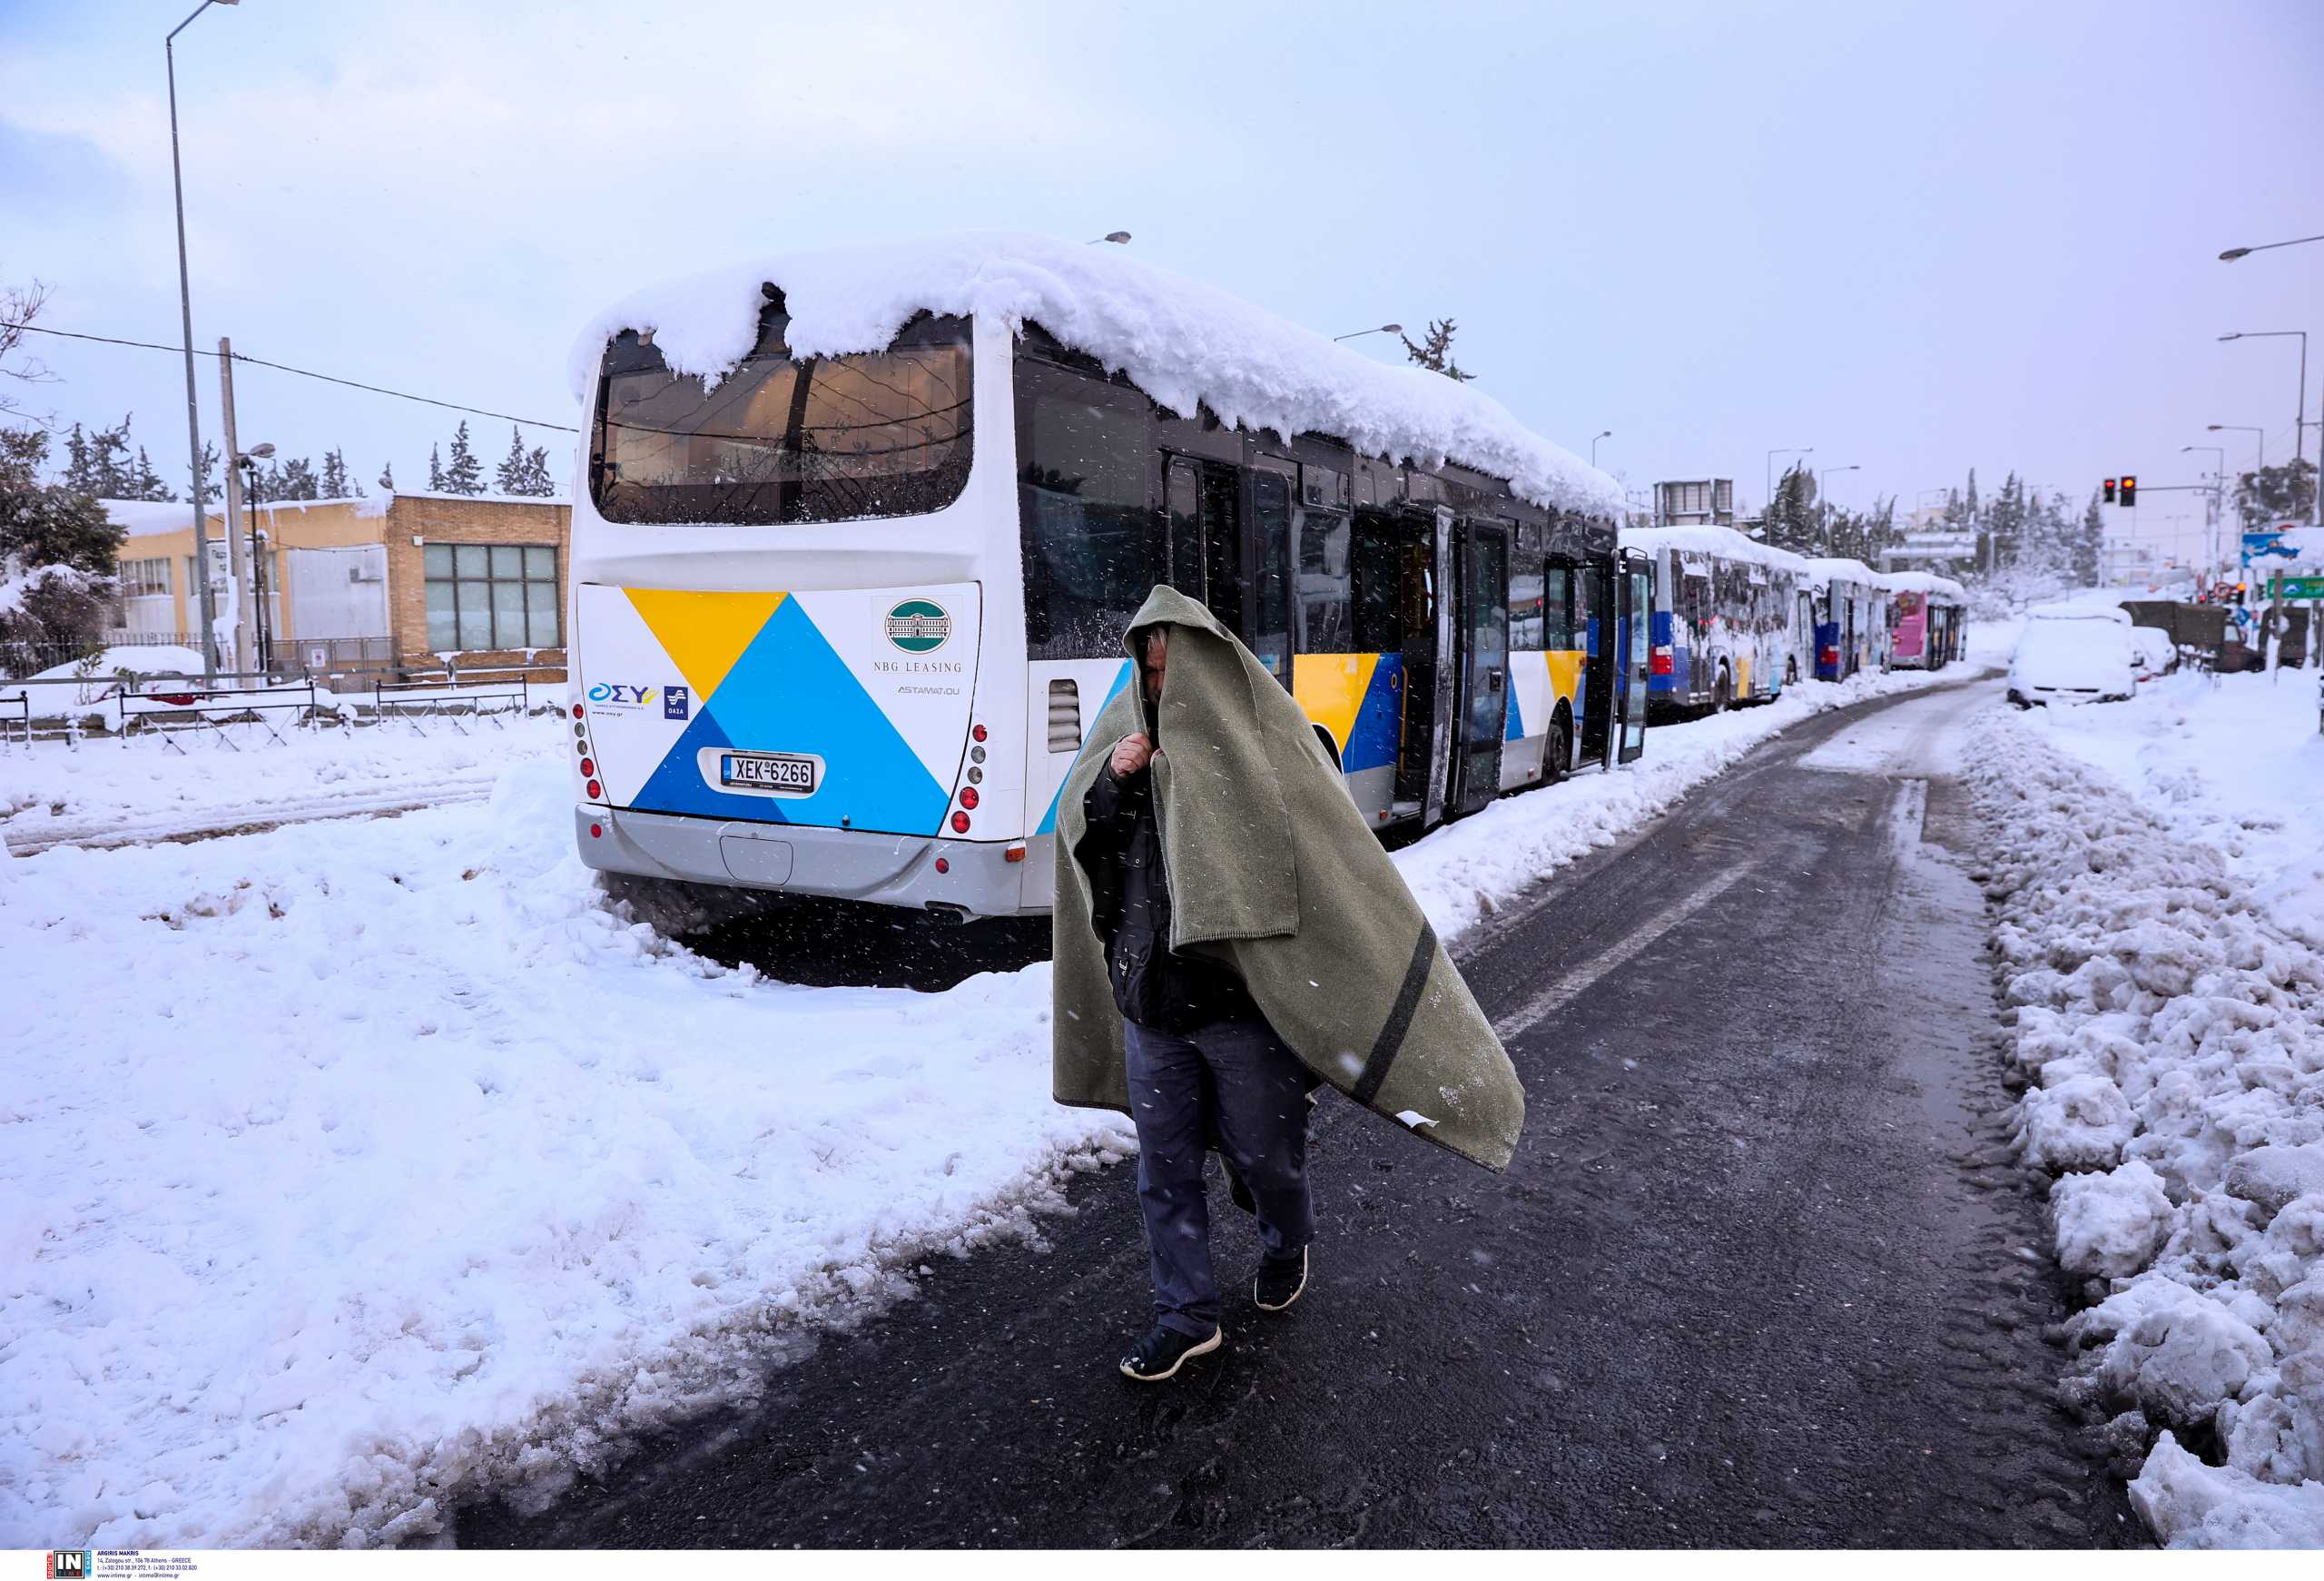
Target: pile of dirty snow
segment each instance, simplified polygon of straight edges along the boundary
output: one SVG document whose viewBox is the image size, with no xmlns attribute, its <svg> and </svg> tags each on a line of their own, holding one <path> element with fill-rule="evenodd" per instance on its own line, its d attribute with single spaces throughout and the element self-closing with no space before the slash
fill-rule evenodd
<svg viewBox="0 0 2324 1581">
<path fill-rule="evenodd" d="M 1995 711 L 1979 722 L 1967 773 L 1991 841 L 1988 892 L 1999 906 L 1994 938 L 2015 1023 L 2014 1061 L 2032 1085 L 2020 1104 L 2017 1127 L 2025 1160 L 2056 1176 L 2050 1199 L 2059 1260 L 2091 1304 L 2065 1325 L 2073 1362 L 2064 1392 L 2129 1462 L 2147 1451 L 2131 1496 L 2164 1542 L 2185 1546 L 2324 1545 L 2324 956 L 2276 924 L 2221 854 L 2087 766 L 2050 748 L 2043 724 Z"/>
</svg>

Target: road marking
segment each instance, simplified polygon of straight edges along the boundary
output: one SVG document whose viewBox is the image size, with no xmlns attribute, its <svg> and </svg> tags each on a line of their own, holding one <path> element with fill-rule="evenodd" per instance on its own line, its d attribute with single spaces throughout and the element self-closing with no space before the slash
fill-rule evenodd
<svg viewBox="0 0 2324 1581">
<path fill-rule="evenodd" d="M 1685 898 L 1663 909 L 1618 944 L 1567 973 L 1495 1026 L 1504 1042 L 1521 1034 L 1590 987 L 1604 975 L 1627 963 L 1659 939 L 1699 913 L 1752 871 L 1747 864 L 1712 881 Z"/>
</svg>

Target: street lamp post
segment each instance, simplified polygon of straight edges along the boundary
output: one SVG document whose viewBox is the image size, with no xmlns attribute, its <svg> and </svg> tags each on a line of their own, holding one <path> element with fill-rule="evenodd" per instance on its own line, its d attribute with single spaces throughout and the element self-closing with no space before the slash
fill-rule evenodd
<svg viewBox="0 0 2324 1581">
<path fill-rule="evenodd" d="M 1813 446 L 1803 449 L 1784 449 L 1771 450 L 1767 452 L 1766 477 L 1765 480 L 1766 493 L 1763 504 L 1763 519 L 1772 508 L 1772 458 L 1777 454 L 1789 454 L 1805 455 L 1813 453 Z"/>
<path fill-rule="evenodd" d="M 271 673 L 272 632 L 265 613 L 265 582 L 261 537 L 256 512 L 258 499 L 256 462 L 276 453 L 271 442 L 261 442 L 247 451 L 233 452 L 228 467 L 230 479 L 238 468 L 242 474 L 243 519 L 247 530 L 251 615 L 238 622 L 238 631 L 248 640 L 248 667 Z M 226 530 L 233 531 L 231 517 Z"/>
<path fill-rule="evenodd" d="M 2255 470 L 2264 470 L 2264 442 L 2265 428 L 2254 425 L 2230 425 L 2208 424 L 2206 431 L 2248 431 L 2259 437 L 2254 440 L 2257 448 Z"/>
<path fill-rule="evenodd" d="M 1817 484 L 1822 519 L 1822 529 L 1826 546 L 1829 547 L 1830 502 L 1825 480 L 1834 473 L 1861 469 L 1860 464 L 1849 464 L 1845 466 L 1824 468 L 1817 475 Z"/>
<path fill-rule="evenodd" d="M 2209 450 L 2215 458 L 2211 519 L 2210 541 L 2206 547 L 2207 555 L 2215 566 L 2219 557 L 2219 531 L 2224 510 L 2223 496 L 2224 447 L 2188 445 L 2182 447 L 2181 454 Z M 2223 425 L 2208 425 L 2209 431 L 2219 431 Z M 2211 575 L 2212 566 L 2206 566 L 2205 577 Z"/>
<path fill-rule="evenodd" d="M 1590 459 L 1592 467 L 1596 466 L 1597 448 L 1599 441 L 1607 437 L 1612 437 L 1613 430 L 1604 430 L 1592 438 Z"/>
<path fill-rule="evenodd" d="M 190 277 L 187 254 L 174 82 L 173 39 L 213 4 L 237 5 L 240 0 L 201 0 L 201 4 L 165 36 L 165 63 L 167 71 L 177 242 L 180 269 L 185 378 L 193 503 L 194 566 L 198 587 L 205 683 L 215 681 L 217 666 L 214 602 L 209 572 L 205 507 L 206 471 L 200 432 L 190 298 Z"/>
<path fill-rule="evenodd" d="M 2301 459 L 2304 450 L 2303 436 L 2307 423 L 2305 410 L 2307 331 L 2245 331 L 2232 332 L 2218 337 L 2223 342 L 2247 338 L 2298 337 L 2300 343 L 2298 413 L 2295 432 L 2295 463 Z M 2324 488 L 2311 488 L 2311 519 L 2316 525 L 2324 526 Z M 2280 243 L 2271 245 L 2290 245 L 2297 243 Z"/>
<path fill-rule="evenodd" d="M 2313 236 L 2283 242 L 2253 246 L 2230 248 L 2218 254 L 2221 262 L 2234 262 L 2255 252 L 2324 241 L 2324 236 Z"/>
<path fill-rule="evenodd" d="M 1402 334 L 1403 325 L 1395 323 L 1389 323 L 1374 328 L 1335 336 L 1331 339 L 1337 342 L 1378 333 L 1390 333 Z"/>
</svg>

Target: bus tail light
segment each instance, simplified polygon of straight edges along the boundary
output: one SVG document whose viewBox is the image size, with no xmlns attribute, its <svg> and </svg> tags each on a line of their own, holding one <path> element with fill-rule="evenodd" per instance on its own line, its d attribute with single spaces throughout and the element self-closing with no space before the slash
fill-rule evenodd
<svg viewBox="0 0 2324 1581">
<path fill-rule="evenodd" d="M 940 856 L 934 859 L 933 866 L 935 871 L 940 874 L 947 874 L 950 870 L 949 859 Z"/>
<path fill-rule="evenodd" d="M 956 811 L 951 814 L 950 821 L 950 826 L 956 833 L 966 834 L 970 826 L 970 819 L 968 813 L 963 811 Z"/>
<path fill-rule="evenodd" d="M 979 805 L 980 798 L 978 790 L 972 786 L 964 787 L 960 790 L 959 798 L 962 807 L 973 810 Z"/>
<path fill-rule="evenodd" d="M 591 779 L 586 783 L 586 789 L 588 797 L 593 801 L 601 799 L 601 793 L 602 787 L 600 782 L 595 779 Z"/>
<path fill-rule="evenodd" d="M 1649 668 L 1651 674 L 1667 676 L 1674 673 L 1672 649 L 1669 645 L 1657 645 L 1651 649 Z"/>
</svg>

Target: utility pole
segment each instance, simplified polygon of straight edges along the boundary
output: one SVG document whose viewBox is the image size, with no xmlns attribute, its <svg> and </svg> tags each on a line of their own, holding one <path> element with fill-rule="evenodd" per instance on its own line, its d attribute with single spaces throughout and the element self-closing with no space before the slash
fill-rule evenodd
<svg viewBox="0 0 2324 1581">
<path fill-rule="evenodd" d="M 242 489 L 240 473 L 231 341 L 224 336 L 219 341 L 221 390 L 225 460 L 223 534 L 227 540 L 230 572 L 229 611 L 235 631 L 232 671 L 241 672 L 252 668 L 255 652 L 251 600 L 246 596 L 248 576 L 243 533 L 236 530 L 237 520 L 254 530 L 255 519 Z"/>
</svg>

